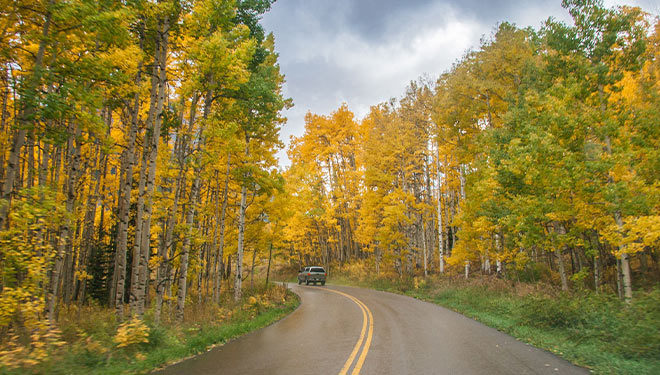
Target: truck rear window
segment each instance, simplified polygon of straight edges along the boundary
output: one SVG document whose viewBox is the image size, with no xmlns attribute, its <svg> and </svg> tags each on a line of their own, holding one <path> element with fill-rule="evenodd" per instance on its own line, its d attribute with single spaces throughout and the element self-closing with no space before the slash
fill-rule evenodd
<svg viewBox="0 0 660 375">
<path fill-rule="evenodd" d="M 310 272 L 321 273 L 325 273 L 325 270 L 322 268 L 311 268 Z"/>
</svg>

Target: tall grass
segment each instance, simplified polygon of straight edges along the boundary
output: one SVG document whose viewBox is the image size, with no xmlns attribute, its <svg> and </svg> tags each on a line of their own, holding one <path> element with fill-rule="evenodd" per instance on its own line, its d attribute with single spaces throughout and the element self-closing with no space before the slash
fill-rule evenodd
<svg viewBox="0 0 660 375">
<path fill-rule="evenodd" d="M 186 310 L 186 314 L 182 323 L 177 323 L 165 308 L 161 324 L 154 323 L 151 311 L 147 312 L 144 322 L 148 328 L 148 341 L 125 347 L 118 347 L 116 339 L 118 325 L 112 310 L 98 306 L 69 307 L 61 309 L 58 324 L 62 332 L 62 339 L 67 343 L 60 351 L 55 352 L 46 360 L 34 366 L 17 368 L 0 367 L 0 374 L 14 375 L 31 373 L 40 374 L 104 374 L 147 373 L 159 367 L 205 351 L 215 345 L 222 344 L 232 339 L 270 324 L 280 319 L 296 308 L 299 303 L 298 297 L 283 286 L 271 284 L 267 287 L 261 287 L 245 290 L 243 299 L 236 303 L 227 294 L 220 305 L 208 304 L 190 304 Z"/>
</svg>

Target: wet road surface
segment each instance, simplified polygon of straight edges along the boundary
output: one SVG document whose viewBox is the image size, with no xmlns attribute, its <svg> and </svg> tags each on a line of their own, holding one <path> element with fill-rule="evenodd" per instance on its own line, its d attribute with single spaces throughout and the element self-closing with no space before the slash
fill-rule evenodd
<svg viewBox="0 0 660 375">
<path fill-rule="evenodd" d="M 156 374 L 203 374 L 208 375 L 251 374 L 462 374 L 589 374 L 588 370 L 577 367 L 547 352 L 518 341 L 514 338 L 450 310 L 405 296 L 359 288 L 331 286 L 301 286 L 289 284 L 290 288 L 302 298 L 300 307 L 284 319 L 270 326 L 242 337 L 205 353 L 161 370 Z"/>
</svg>

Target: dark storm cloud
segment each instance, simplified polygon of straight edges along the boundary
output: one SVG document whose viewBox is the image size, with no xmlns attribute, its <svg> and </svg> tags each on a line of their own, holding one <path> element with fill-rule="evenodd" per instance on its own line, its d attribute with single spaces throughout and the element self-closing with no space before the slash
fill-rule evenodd
<svg viewBox="0 0 660 375">
<path fill-rule="evenodd" d="M 282 138 L 287 143 L 291 135 L 300 136 L 304 130 L 304 116 L 307 111 L 326 115 L 345 101 L 360 118 L 366 114 L 370 106 L 401 95 L 409 82 L 425 74 L 434 77 L 447 70 L 467 49 L 477 47 L 482 36 L 490 33 L 499 21 L 510 21 L 521 27 L 529 26 L 538 27 L 550 16 L 567 22 L 570 18 L 559 0 L 496 0 L 492 1 L 482 0 L 442 1 L 422 0 L 278 0 L 264 17 L 262 22 L 266 30 L 274 33 L 282 71 L 286 76 L 285 94 L 294 100 L 295 106 L 286 113 L 289 121 L 282 128 Z M 658 13 L 658 0 L 632 1 L 647 10 Z M 280 153 L 281 164 L 288 165 L 285 153 Z M 621 1 L 609 0 L 605 4 L 610 6 Z"/>
</svg>

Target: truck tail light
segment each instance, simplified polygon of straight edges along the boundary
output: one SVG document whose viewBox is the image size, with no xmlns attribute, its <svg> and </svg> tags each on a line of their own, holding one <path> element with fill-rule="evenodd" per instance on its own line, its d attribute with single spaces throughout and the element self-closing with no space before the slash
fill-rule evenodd
<svg viewBox="0 0 660 375">
<path fill-rule="evenodd" d="M 327 272 L 323 275 L 327 276 Z"/>
<path fill-rule="evenodd" d="M 311 273 L 308 273 L 307 276 L 311 276 Z"/>
</svg>

